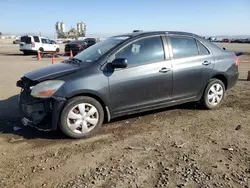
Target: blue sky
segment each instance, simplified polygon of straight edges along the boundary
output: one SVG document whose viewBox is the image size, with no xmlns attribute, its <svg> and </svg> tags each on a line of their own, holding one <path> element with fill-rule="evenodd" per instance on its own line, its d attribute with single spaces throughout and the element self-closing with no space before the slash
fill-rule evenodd
<svg viewBox="0 0 250 188">
<path fill-rule="evenodd" d="M 201 0 L 104 0 L 71 0 L 1 0 L 0 5 L 1 9 L 0 14 L 0 31 L 4 33 L 13 33 L 17 34 L 30 33 L 38 33 L 40 30 L 43 36 L 53 36 L 55 32 L 54 27 L 56 21 L 63 21 L 66 25 L 66 30 L 69 30 L 71 26 L 75 28 L 78 21 L 84 21 L 87 25 L 87 34 L 106 36 L 129 32 L 135 29 L 147 30 L 178 30 L 192 32 L 202 35 L 250 35 L 250 0 L 211 0 L 207 1 Z"/>
</svg>

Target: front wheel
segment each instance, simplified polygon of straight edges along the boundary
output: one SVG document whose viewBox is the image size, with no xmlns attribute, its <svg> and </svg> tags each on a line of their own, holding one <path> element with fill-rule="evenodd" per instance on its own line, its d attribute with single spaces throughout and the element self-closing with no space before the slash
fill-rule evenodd
<svg viewBox="0 0 250 188">
<path fill-rule="evenodd" d="M 39 49 L 40 52 L 44 52 L 44 50 L 42 47 L 40 48 Z"/>
<path fill-rule="evenodd" d="M 104 112 L 102 107 L 100 103 L 96 100 L 90 97 L 83 96 L 81 97 L 76 97 L 69 100 L 62 111 L 60 119 L 60 127 L 63 132 L 63 133 L 72 138 L 84 138 L 89 137 L 96 133 L 100 128 L 103 123 L 104 117 Z"/>
<path fill-rule="evenodd" d="M 201 100 L 202 105 L 206 108 L 209 109 L 215 109 L 219 107 L 222 102 L 224 98 L 225 92 L 225 87 L 224 83 L 220 80 L 216 79 L 210 79 L 206 88 L 203 94 L 203 96 Z"/>
</svg>

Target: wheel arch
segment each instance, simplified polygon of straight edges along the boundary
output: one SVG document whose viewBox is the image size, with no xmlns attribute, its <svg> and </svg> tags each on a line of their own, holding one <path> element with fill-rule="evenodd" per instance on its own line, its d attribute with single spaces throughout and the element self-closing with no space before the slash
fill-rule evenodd
<svg viewBox="0 0 250 188">
<path fill-rule="evenodd" d="M 225 90 L 227 90 L 228 86 L 228 80 L 227 76 L 223 73 L 217 73 L 213 75 L 207 80 L 209 81 L 209 79 L 213 79 L 214 78 L 219 80 L 222 81 L 225 87 Z M 209 82 L 208 81 L 201 90 L 198 96 L 198 100 L 199 100 L 201 99 L 203 94 L 204 94 L 206 88 Z"/>
<path fill-rule="evenodd" d="M 226 75 L 222 73 L 218 73 L 216 74 L 210 78 L 214 78 L 222 81 L 224 85 L 226 90 L 227 90 L 228 86 L 228 79 Z"/>
<path fill-rule="evenodd" d="M 93 92 L 89 91 L 87 91 L 85 92 L 76 93 L 76 94 L 70 96 L 67 98 L 68 100 L 74 98 L 74 97 L 85 96 L 93 98 L 98 101 L 101 105 L 103 109 L 104 113 L 104 120 L 107 122 L 109 122 L 111 119 L 110 109 L 106 102 L 97 94 Z"/>
</svg>

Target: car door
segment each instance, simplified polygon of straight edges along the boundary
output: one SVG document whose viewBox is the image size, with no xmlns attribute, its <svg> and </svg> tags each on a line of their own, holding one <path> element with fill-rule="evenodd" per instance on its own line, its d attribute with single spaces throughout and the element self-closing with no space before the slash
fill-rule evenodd
<svg viewBox="0 0 250 188">
<path fill-rule="evenodd" d="M 50 51 L 49 45 L 47 39 L 43 38 L 41 38 L 42 44 L 42 48 L 45 49 L 43 50 L 47 52 Z"/>
<path fill-rule="evenodd" d="M 163 41 L 161 36 L 152 36 L 139 39 L 127 45 L 113 55 L 109 62 L 116 58 L 126 58 L 128 62 L 127 68 L 121 69 L 116 69 L 111 72 L 109 78 L 110 93 L 111 103 L 111 107 L 114 114 L 119 114 L 128 113 L 136 110 L 140 111 L 149 107 L 156 106 L 171 100 L 172 90 L 172 76 L 171 65 L 169 60 L 165 58 L 169 52 L 165 53 L 164 48 Z"/>
<path fill-rule="evenodd" d="M 35 44 L 35 46 L 40 46 L 41 42 L 39 36 L 33 36 Z"/>
<path fill-rule="evenodd" d="M 207 48 L 199 41 L 192 37 L 168 36 L 169 43 L 171 44 L 170 48 L 172 60 L 173 74 L 173 100 L 179 100 L 191 98 L 196 98 L 202 91 L 207 83 L 213 68 L 214 64 L 214 60 L 213 56 Z"/>
<path fill-rule="evenodd" d="M 53 40 L 47 39 L 48 47 L 48 51 L 52 52 L 56 51 L 56 48 L 52 41 Z"/>
</svg>

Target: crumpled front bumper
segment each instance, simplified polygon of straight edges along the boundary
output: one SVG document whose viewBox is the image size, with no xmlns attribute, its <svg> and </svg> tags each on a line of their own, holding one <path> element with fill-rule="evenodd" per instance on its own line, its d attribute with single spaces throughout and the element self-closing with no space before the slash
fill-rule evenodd
<svg viewBox="0 0 250 188">
<path fill-rule="evenodd" d="M 58 126 L 58 123 L 61 110 L 66 101 L 66 99 L 59 97 L 55 97 L 47 99 L 39 99 L 35 98 L 30 95 L 30 91 L 24 90 L 22 90 L 19 97 L 19 110 L 21 118 L 22 123 L 26 126 L 34 127 L 40 130 L 47 131 L 49 131 L 56 130 Z"/>
</svg>

